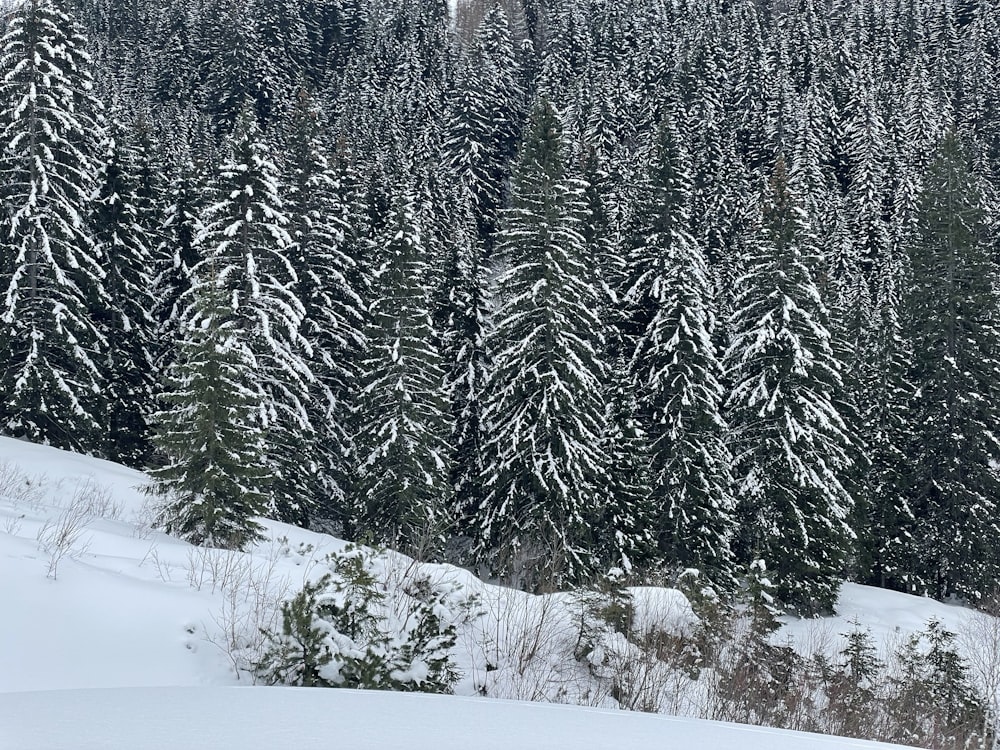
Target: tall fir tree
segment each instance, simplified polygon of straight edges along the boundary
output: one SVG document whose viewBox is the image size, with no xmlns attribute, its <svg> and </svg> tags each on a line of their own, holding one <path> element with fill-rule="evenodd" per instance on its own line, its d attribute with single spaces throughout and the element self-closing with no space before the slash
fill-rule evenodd
<svg viewBox="0 0 1000 750">
<path fill-rule="evenodd" d="M 197 167 L 188 152 L 187 144 L 183 144 L 174 162 L 156 223 L 158 242 L 152 250 L 152 288 L 155 299 L 152 313 L 155 324 L 154 360 L 158 372 L 164 373 L 175 355 L 183 311 L 182 300 L 192 284 L 193 270 L 201 258 L 195 242 L 202 229 L 201 216 L 207 196 L 202 170 Z"/>
<path fill-rule="evenodd" d="M 65 7 L 54 0 L 29 0 L 12 8 L 0 38 L 0 175 L 0 391 L 0 432 L 84 452 L 96 450 L 105 374 L 101 354 L 107 342 L 93 321 L 93 308 L 108 304 L 103 285 L 105 259 L 98 255 L 88 221 L 97 147 L 101 129 L 101 106 L 92 94 L 91 64 L 81 32 Z"/>
<path fill-rule="evenodd" d="M 998 337 L 996 273 L 985 242 L 981 197 L 958 138 L 951 133 L 943 139 L 926 174 L 918 214 L 917 228 L 910 250 L 913 283 L 907 296 L 907 323 L 913 339 L 912 381 L 916 390 L 911 403 L 912 442 L 909 448 L 909 499 L 913 514 L 910 588 L 940 597 L 957 596 L 976 601 L 1000 574 L 1000 559 L 992 541 L 1000 530 L 996 509 L 1000 447 L 995 430 L 997 419 L 997 385 L 1000 374 L 1000 341 Z"/>
<path fill-rule="evenodd" d="M 604 345 L 598 292 L 592 281 L 593 266 L 584 236 L 586 216 L 585 184 L 571 176 L 560 117 L 549 102 L 540 98 L 532 114 L 513 177 L 512 204 L 501 229 L 499 251 L 504 269 L 496 283 L 494 321 L 486 344 L 495 359 L 483 416 L 488 438 L 485 447 L 486 496 L 477 520 L 480 556 L 490 562 L 497 573 L 512 574 L 528 585 L 557 583 L 587 576 L 597 564 L 592 551 L 590 525 L 602 514 L 608 461 L 604 451 L 606 367 L 602 359 Z"/>
<path fill-rule="evenodd" d="M 109 298 L 109 306 L 103 316 L 103 332 L 108 343 L 107 367 L 107 435 L 105 452 L 113 460 L 137 467 L 144 467 L 149 461 L 151 448 L 148 422 L 154 405 L 155 374 L 153 340 L 155 325 L 152 315 L 154 304 L 150 274 L 151 258 L 148 235 L 140 222 L 134 156 L 127 142 L 123 124 L 113 119 L 102 145 L 104 154 L 97 176 L 97 188 L 92 204 L 91 224 L 98 254 L 105 259 L 105 285 Z"/>
<path fill-rule="evenodd" d="M 447 107 L 443 143 L 445 158 L 456 179 L 464 185 L 471 199 L 480 240 L 487 255 L 492 251 L 501 209 L 506 203 L 510 164 L 514 155 L 524 107 L 519 68 L 514 52 L 507 16 L 499 6 L 494 6 L 484 17 L 473 41 L 460 62 Z"/>
<path fill-rule="evenodd" d="M 255 361 L 241 319 L 231 305 L 231 295 L 214 257 L 198 265 L 194 283 L 185 298 L 189 303 L 182 318 L 177 355 L 166 372 L 162 396 L 163 410 L 156 415 L 157 429 L 154 443 L 166 462 L 151 472 L 150 492 L 159 496 L 162 504 L 158 519 L 168 531 L 196 544 L 241 550 L 262 537 L 262 527 L 253 517 L 265 513 L 268 505 L 265 445 L 257 414 L 262 395 L 253 373 Z"/>
<path fill-rule="evenodd" d="M 306 523 L 310 508 L 307 472 L 301 449 L 310 442 L 313 431 L 308 415 L 309 385 L 314 379 L 307 360 L 308 344 L 301 335 L 304 307 L 296 292 L 297 275 L 288 255 L 292 242 L 277 183 L 277 167 L 267 156 L 261 134 L 250 114 L 244 112 L 230 141 L 230 152 L 216 179 L 216 199 L 205 209 L 195 247 L 216 274 L 216 283 L 228 292 L 234 330 L 241 333 L 252 355 L 253 372 L 246 377 L 254 382 L 261 396 L 257 411 L 258 427 L 264 434 L 267 447 L 267 464 L 271 474 L 267 487 L 270 498 L 269 514 L 283 521 Z"/>
<path fill-rule="evenodd" d="M 431 299 L 426 256 L 412 193 L 397 197 L 392 218 L 385 230 L 375 284 L 378 292 L 371 310 L 367 353 L 362 365 L 362 387 L 357 445 L 358 459 L 354 489 L 355 535 L 401 549 L 425 560 L 439 555 L 450 525 L 449 456 L 448 438 L 452 429 L 445 387 L 445 373 L 431 319 Z"/>
<path fill-rule="evenodd" d="M 473 536 L 468 524 L 482 501 L 482 446 L 484 438 L 482 426 L 483 391 L 489 374 L 489 357 L 485 342 L 488 295 L 487 266 L 468 192 L 464 185 L 443 185 L 450 198 L 438 199 L 442 208 L 438 240 L 443 249 L 439 252 L 440 278 L 436 307 L 437 331 L 441 341 L 441 351 L 447 369 L 446 386 L 454 422 L 454 431 L 450 440 L 452 450 L 450 471 L 454 506 L 455 533 L 464 545 Z"/>
<path fill-rule="evenodd" d="M 853 533 L 847 524 L 854 501 L 841 482 L 841 473 L 849 468 L 850 436 L 833 400 L 842 380 L 826 322 L 826 311 L 811 273 L 817 261 L 810 224 L 789 188 L 784 158 L 778 158 L 764 202 L 761 229 L 752 242 L 746 273 L 740 280 L 737 307 L 731 326 L 733 339 L 724 361 L 733 384 L 727 403 L 738 491 L 739 549 L 745 561 L 763 559 L 774 576 L 775 589 L 783 602 L 806 612 L 830 610 L 835 603 L 844 562 L 851 549 Z"/>
<path fill-rule="evenodd" d="M 291 245 L 287 254 L 296 274 L 295 292 L 304 309 L 302 335 L 308 344 L 308 365 L 314 377 L 306 407 L 315 434 L 306 456 L 310 465 L 307 473 L 312 477 L 311 492 L 317 515 L 341 530 L 350 514 L 345 490 L 353 468 L 351 413 L 357 388 L 359 357 L 363 349 L 366 311 L 354 283 L 360 270 L 358 260 L 351 255 L 353 237 L 359 228 L 351 225 L 350 195 L 338 179 L 322 141 L 322 125 L 315 102 L 305 90 L 300 90 L 290 129 L 286 154 L 287 191 L 285 202 Z"/>
<path fill-rule="evenodd" d="M 734 563 L 730 543 L 734 526 L 731 459 L 725 440 L 727 428 L 721 412 L 723 397 L 722 368 L 715 350 L 711 284 L 704 252 L 689 232 L 690 179 L 677 136 L 669 122 L 661 126 L 647 178 L 640 190 L 629 260 L 633 280 L 625 302 L 646 320 L 636 340 L 631 366 L 639 406 L 650 444 L 651 505 L 656 515 L 655 528 L 659 547 L 671 565 L 698 569 L 710 580 L 726 586 L 732 581 Z"/>
</svg>

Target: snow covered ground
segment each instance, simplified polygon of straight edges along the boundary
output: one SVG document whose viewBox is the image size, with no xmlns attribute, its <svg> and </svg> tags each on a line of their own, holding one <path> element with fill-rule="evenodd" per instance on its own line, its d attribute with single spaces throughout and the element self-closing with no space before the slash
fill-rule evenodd
<svg viewBox="0 0 1000 750">
<path fill-rule="evenodd" d="M 151 529 L 144 475 L 107 462 L 0 437 L 0 750 L 55 748 L 301 748 L 339 746 L 358 748 L 586 748 L 697 747 L 750 750 L 879 747 L 871 743 L 615 710 L 610 696 L 587 682 L 587 669 L 571 659 L 529 660 L 520 645 L 528 636 L 532 649 L 563 655 L 576 635 L 566 616 L 566 596 L 537 597 L 485 584 L 466 572 L 449 566 L 423 566 L 438 580 L 453 581 L 478 597 L 479 617 L 462 631 L 455 655 L 463 675 L 454 697 L 348 691 L 250 687 L 232 647 L 253 651 L 260 626 L 274 625 L 275 604 L 318 573 L 323 555 L 344 548 L 340 540 L 269 521 L 270 541 L 245 554 L 195 548 Z M 780 637 L 792 639 L 805 650 L 843 634 L 856 619 L 885 644 L 923 626 L 932 615 L 953 630 L 962 630 L 967 610 L 913 597 L 847 584 L 834 619 L 788 622 Z M 646 616 L 682 629 L 691 615 L 683 596 L 665 589 L 636 589 L 635 596 Z M 664 709 L 684 712 L 679 693 Z M 549 704 L 502 701 L 495 698 L 546 700 Z M 400 576 L 413 566 L 399 558 Z M 589 703 L 588 708 L 550 703 Z"/>
<path fill-rule="evenodd" d="M 707 750 L 837 750 L 889 748 L 893 746 L 755 727 L 610 710 L 450 696 L 364 691 L 281 688 L 143 688 L 0 694 L 0 747 L 21 750 L 214 750 L 273 750 L 280 748 L 327 750 L 332 747 L 368 750 L 634 750 L 660 748 Z"/>
</svg>

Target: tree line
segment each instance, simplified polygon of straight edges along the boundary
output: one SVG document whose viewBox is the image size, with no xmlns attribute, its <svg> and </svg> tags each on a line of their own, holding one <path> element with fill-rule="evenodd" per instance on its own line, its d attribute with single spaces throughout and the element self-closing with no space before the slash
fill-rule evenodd
<svg viewBox="0 0 1000 750">
<path fill-rule="evenodd" d="M 830 609 L 842 578 L 976 602 L 997 579 L 997 286 L 1000 12 L 977 0 L 646 0 L 626 6 L 604 0 L 517 0 L 504 4 L 377 0 L 203 0 L 23 0 L 5 11 L 0 25 L 0 432 L 150 469 L 166 529 L 199 543 L 241 547 L 256 540 L 262 515 L 481 569 L 534 588 L 577 583 L 615 566 L 643 577 L 697 569 L 717 589 L 731 589 L 763 561 L 780 600 L 802 612 Z"/>
</svg>

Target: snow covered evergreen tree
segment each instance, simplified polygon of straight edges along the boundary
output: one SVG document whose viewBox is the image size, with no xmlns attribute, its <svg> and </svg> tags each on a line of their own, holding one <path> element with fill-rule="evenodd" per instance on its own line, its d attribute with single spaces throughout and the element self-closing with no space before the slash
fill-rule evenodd
<svg viewBox="0 0 1000 750">
<path fill-rule="evenodd" d="M 158 224 L 160 242 L 152 250 L 152 286 L 155 299 L 153 313 L 156 326 L 155 341 L 155 360 L 158 372 L 164 373 L 175 355 L 174 347 L 178 338 L 183 310 L 181 299 L 191 287 L 193 270 L 200 259 L 195 242 L 202 229 L 201 216 L 207 196 L 204 183 L 204 176 L 190 157 L 185 143 L 172 166 L 172 172 L 163 197 L 162 215 Z"/>
<path fill-rule="evenodd" d="M 183 318 L 177 356 L 166 373 L 162 400 L 166 407 L 157 416 L 156 447 L 166 459 L 164 465 L 153 470 L 150 491 L 164 500 L 158 519 L 168 531 L 196 544 L 240 550 L 260 537 L 262 527 L 252 518 L 267 511 L 268 472 L 265 461 L 265 446 L 257 412 L 263 396 L 254 376 L 254 359 L 242 321 L 231 303 L 231 295 L 213 257 L 199 265 L 194 285 L 186 296 L 190 303 Z"/>
<path fill-rule="evenodd" d="M 103 284 L 105 259 L 95 250 L 88 219 L 95 167 L 96 140 L 100 138 L 100 105 L 94 97 L 86 42 L 65 7 L 54 0 L 28 0 L 11 8 L 0 38 L 0 182 L 0 432 L 83 452 L 96 451 L 104 379 L 102 351 L 107 343 L 92 318 L 94 305 L 107 305 Z"/>
<path fill-rule="evenodd" d="M 608 472 L 607 493 L 601 516 L 595 525 L 595 553 L 605 572 L 617 567 L 624 573 L 636 576 L 644 569 L 659 563 L 663 559 L 658 549 L 653 519 L 657 517 L 657 509 L 652 505 L 648 439 L 641 420 L 627 360 L 621 355 L 611 373 L 611 385 L 607 393 L 606 429 L 603 448 L 607 456 Z"/>
<path fill-rule="evenodd" d="M 126 141 L 123 126 L 115 120 L 110 125 L 102 146 L 104 152 L 97 178 L 97 190 L 94 196 L 91 222 L 98 255 L 105 260 L 105 284 L 110 304 L 102 317 L 108 352 L 106 368 L 107 428 L 106 454 L 113 460 L 140 468 L 146 465 L 150 457 L 149 418 L 154 407 L 153 395 L 156 379 L 152 338 L 155 326 L 152 314 L 154 304 L 150 274 L 151 256 L 146 232 L 140 221 L 133 155 Z"/>
<path fill-rule="evenodd" d="M 656 516 L 655 531 L 660 548 L 673 566 L 696 568 L 716 583 L 729 584 L 733 566 L 730 539 L 733 525 L 732 462 L 725 440 L 727 428 L 720 411 L 723 399 L 722 368 L 715 351 L 711 283 L 703 250 L 689 232 L 690 181 L 678 139 L 670 123 L 661 126 L 647 180 L 641 185 L 629 258 L 632 280 L 625 302 L 644 321 L 630 362 L 639 405 L 650 444 L 652 504 Z"/>
<path fill-rule="evenodd" d="M 269 123 L 274 103 L 274 85 L 278 77 L 258 29 L 254 4 L 227 0 L 210 0 L 199 11 L 202 37 L 199 41 L 200 65 L 202 70 L 204 107 L 211 114 L 217 135 L 224 136 L 233 131 L 245 110 L 251 110 L 262 124 Z"/>
<path fill-rule="evenodd" d="M 825 319 L 827 314 L 810 271 L 816 260 L 810 225 L 790 190 L 784 159 L 779 157 L 766 194 L 760 232 L 752 238 L 747 270 L 739 282 L 738 306 L 731 325 L 733 341 L 724 358 L 733 386 L 727 402 L 739 502 L 740 550 L 745 561 L 763 559 L 774 576 L 779 599 L 804 611 L 830 610 L 835 602 L 844 560 L 851 548 L 853 534 L 847 524 L 854 500 L 841 484 L 840 473 L 849 468 L 847 429 L 832 400 L 840 384 L 840 374 Z"/>
<path fill-rule="evenodd" d="M 362 364 L 362 390 L 357 444 L 358 462 L 354 490 L 355 534 L 426 559 L 438 555 L 450 523 L 449 456 L 448 438 L 452 428 L 444 386 L 445 374 L 431 320 L 427 262 L 412 194 L 404 193 L 396 199 L 393 218 L 384 233 L 384 245 L 379 249 L 382 260 L 376 274 L 377 293 L 370 315 L 367 356 Z"/>
<path fill-rule="evenodd" d="M 288 175 L 285 204 L 292 243 L 287 254 L 296 274 L 295 292 L 304 307 L 302 335 L 309 344 L 308 364 L 315 378 L 306 407 L 315 437 L 302 459 L 312 465 L 307 473 L 315 479 L 311 491 L 318 515 L 342 527 L 349 514 L 346 492 L 347 481 L 353 470 L 351 410 L 356 396 L 358 359 L 363 348 L 366 311 L 351 279 L 358 275 L 358 261 L 350 255 L 350 239 L 357 228 L 350 225 L 349 196 L 344 195 L 322 142 L 322 125 L 314 102 L 305 90 L 300 90 L 289 137 L 285 168 Z"/>
<path fill-rule="evenodd" d="M 484 438 L 482 426 L 483 391 L 489 374 L 489 357 L 485 342 L 488 299 L 488 269 L 466 185 L 442 185 L 452 198 L 441 200 L 441 224 L 439 229 L 441 284 L 437 290 L 436 323 L 446 370 L 446 387 L 454 423 L 454 431 L 449 441 L 452 449 L 450 467 L 456 535 L 464 545 L 472 536 L 467 525 L 482 501 L 482 446 Z"/>
<path fill-rule="evenodd" d="M 524 104 L 519 78 L 520 72 L 514 52 L 507 16 L 499 6 L 494 6 L 485 16 L 470 47 L 466 50 L 458 68 L 456 81 L 447 107 L 444 140 L 445 159 L 454 175 L 468 191 L 474 208 L 480 239 L 488 256 L 492 249 L 501 209 L 505 204 L 510 161 L 514 155 Z"/>
<path fill-rule="evenodd" d="M 303 447 L 310 444 L 313 431 L 308 415 L 309 387 L 314 378 L 305 357 L 309 347 L 301 332 L 304 308 L 296 293 L 297 275 L 287 255 L 292 241 L 276 181 L 277 167 L 267 157 L 261 134 L 250 116 L 244 112 L 230 141 L 230 154 L 219 170 L 216 199 L 205 210 L 195 246 L 215 275 L 215 283 L 227 292 L 231 310 L 233 335 L 241 335 L 251 354 L 252 372 L 247 375 L 246 383 L 254 383 L 261 397 L 257 408 L 257 426 L 265 435 L 268 466 L 271 474 L 267 487 L 270 497 L 269 513 L 282 520 L 303 523 L 308 517 L 310 500 Z"/>
<path fill-rule="evenodd" d="M 1000 447 L 995 429 L 998 418 L 997 384 L 1000 380 L 1000 339 L 996 315 L 1000 300 L 995 284 L 996 274 L 983 239 L 983 214 L 980 195 L 958 139 L 952 133 L 943 140 L 925 176 L 916 232 L 910 251 L 913 282 L 907 298 L 908 327 L 913 338 L 912 382 L 916 389 L 911 405 L 912 442 L 907 453 L 909 461 L 909 500 L 914 520 L 911 533 L 913 569 L 909 587 L 940 597 L 955 596 L 976 600 L 1000 575 L 1000 561 L 994 541 L 1000 531 L 996 504 Z"/>
<path fill-rule="evenodd" d="M 606 367 L 601 358 L 604 345 L 598 291 L 592 281 L 593 266 L 583 234 L 586 215 L 584 184 L 570 175 L 559 115 L 548 101 L 541 99 L 535 106 L 514 171 L 511 208 L 505 216 L 498 249 L 503 270 L 497 281 L 495 319 L 487 341 L 495 362 L 484 408 L 486 496 L 477 521 L 480 554 L 499 573 L 511 574 L 528 585 L 566 581 L 586 576 L 595 567 L 590 526 L 603 510 L 607 458 L 604 452 Z"/>
</svg>

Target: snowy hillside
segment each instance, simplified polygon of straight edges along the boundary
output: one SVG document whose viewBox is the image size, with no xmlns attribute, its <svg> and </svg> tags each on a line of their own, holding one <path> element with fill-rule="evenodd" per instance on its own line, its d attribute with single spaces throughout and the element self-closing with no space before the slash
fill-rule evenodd
<svg viewBox="0 0 1000 750">
<path fill-rule="evenodd" d="M 134 690 L 104 690 L 27 693 L 0 696 L 0 736 L 0 746 L 28 750 L 130 750 L 137 747 L 146 750 L 271 750 L 278 748 L 313 750 L 341 747 L 357 750 L 468 750 L 533 750 L 641 750 L 645 748 L 710 748 L 717 750 L 874 750 L 893 746 L 792 732 L 626 712 L 459 697 L 344 690 L 280 689 L 149 688 Z"/>
<path fill-rule="evenodd" d="M 246 554 L 196 548 L 151 529 L 142 474 L 106 462 L 0 437 L 0 599 L 4 604 L 0 637 L 0 748 L 214 748 L 327 747 L 334 735 L 339 745 L 356 748 L 541 747 L 645 747 L 780 748 L 875 747 L 868 743 L 612 710 L 625 701 L 600 681 L 597 657 L 571 658 L 580 638 L 570 595 L 538 597 L 488 585 L 451 566 L 420 566 L 436 583 L 447 582 L 476 602 L 461 618 L 454 658 L 461 675 L 455 697 L 268 688 L 227 689 L 252 682 L 245 663 L 261 649 L 260 627 L 276 627 L 277 603 L 317 576 L 325 554 L 344 549 L 344 542 L 286 525 L 266 522 L 270 540 Z M 854 585 L 845 585 L 835 619 L 789 622 L 776 639 L 793 638 L 806 654 L 821 643 L 835 641 L 855 620 L 868 627 L 882 646 L 921 628 L 930 616 L 959 633 L 970 615 L 962 608 Z M 686 599 L 675 590 L 633 589 L 639 621 L 671 633 L 684 633 L 694 618 Z M 672 684 L 656 685 L 656 706 L 665 713 L 697 715 L 698 683 L 663 672 Z M 404 581 L 416 568 L 408 559 L 390 554 L 381 559 L 389 580 Z M 585 704 L 595 708 L 530 705 L 467 697 L 476 696 Z"/>
</svg>

